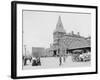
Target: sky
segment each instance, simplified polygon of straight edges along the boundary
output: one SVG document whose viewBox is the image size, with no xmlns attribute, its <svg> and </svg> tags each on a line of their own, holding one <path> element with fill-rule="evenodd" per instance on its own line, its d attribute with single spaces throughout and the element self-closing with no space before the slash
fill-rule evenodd
<svg viewBox="0 0 100 80">
<path fill-rule="evenodd" d="M 56 28 L 56 26 L 59 16 L 61 16 L 61 21 L 62 19 L 63 26 L 66 31 L 66 33 L 68 33 L 74 31 L 75 34 L 77 34 L 77 32 L 80 32 L 80 35 L 83 36 L 87 37 L 88 36 L 92 36 L 90 35 L 91 33 L 91 14 L 87 14 L 73 13 L 68 12 L 67 14 L 67 12 L 63 13 L 52 12 L 36 11 L 32 11 L 24 10 L 23 13 L 23 33 L 24 31 L 23 36 L 23 45 L 31 46 L 36 47 L 40 47 L 49 48 L 51 43 L 53 43 L 53 32 Z"/>
</svg>

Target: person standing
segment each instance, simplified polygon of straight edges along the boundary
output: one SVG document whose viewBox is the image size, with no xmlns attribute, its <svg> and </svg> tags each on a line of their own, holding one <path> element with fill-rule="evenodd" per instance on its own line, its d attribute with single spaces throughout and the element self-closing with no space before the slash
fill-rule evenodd
<svg viewBox="0 0 100 80">
<path fill-rule="evenodd" d="M 65 54 L 63 57 L 63 61 L 64 63 L 66 59 L 65 58 Z"/>
<path fill-rule="evenodd" d="M 59 60 L 60 63 L 59 64 L 60 67 L 62 63 L 62 57 L 60 55 Z"/>
</svg>

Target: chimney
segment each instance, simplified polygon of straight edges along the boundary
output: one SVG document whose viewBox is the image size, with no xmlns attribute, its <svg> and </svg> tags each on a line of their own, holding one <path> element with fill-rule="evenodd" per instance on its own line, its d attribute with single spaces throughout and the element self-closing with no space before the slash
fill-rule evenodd
<svg viewBox="0 0 100 80">
<path fill-rule="evenodd" d="M 72 31 L 72 35 L 74 35 L 74 31 Z"/>
<path fill-rule="evenodd" d="M 81 33 L 77 32 L 77 35 L 80 36 L 80 34 Z"/>
</svg>

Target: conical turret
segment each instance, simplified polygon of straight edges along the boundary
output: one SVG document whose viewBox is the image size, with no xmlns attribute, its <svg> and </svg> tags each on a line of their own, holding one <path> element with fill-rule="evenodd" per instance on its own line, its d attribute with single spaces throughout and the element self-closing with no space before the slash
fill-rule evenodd
<svg viewBox="0 0 100 80">
<path fill-rule="evenodd" d="M 57 23 L 56 28 L 54 31 L 55 34 L 57 32 L 66 33 L 63 27 L 62 20 L 61 22 L 61 18 L 60 15 Z"/>
<path fill-rule="evenodd" d="M 58 21 L 56 27 L 56 28 L 53 33 L 53 35 L 54 43 L 58 43 L 58 40 L 65 36 L 66 33 L 63 27 L 62 20 L 61 22 L 61 17 L 59 15 Z"/>
</svg>

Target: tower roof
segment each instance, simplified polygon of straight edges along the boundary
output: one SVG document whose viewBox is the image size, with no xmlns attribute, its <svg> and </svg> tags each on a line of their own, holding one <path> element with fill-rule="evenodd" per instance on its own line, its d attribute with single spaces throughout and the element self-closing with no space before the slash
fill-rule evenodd
<svg viewBox="0 0 100 80">
<path fill-rule="evenodd" d="M 55 28 L 54 33 L 57 32 L 61 32 L 66 33 L 63 27 L 62 20 L 61 22 L 61 17 L 59 15 L 58 21 L 56 26 L 56 30 Z"/>
</svg>

